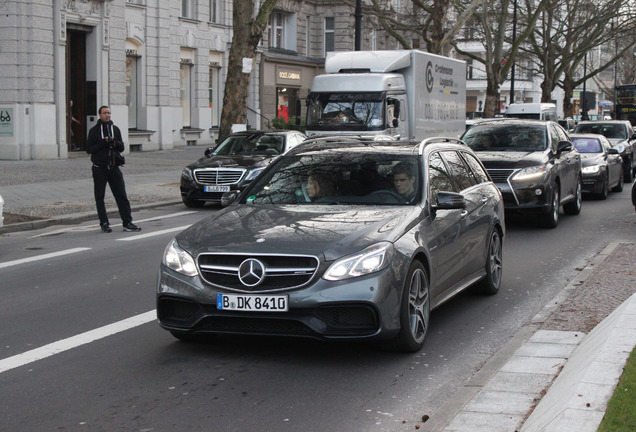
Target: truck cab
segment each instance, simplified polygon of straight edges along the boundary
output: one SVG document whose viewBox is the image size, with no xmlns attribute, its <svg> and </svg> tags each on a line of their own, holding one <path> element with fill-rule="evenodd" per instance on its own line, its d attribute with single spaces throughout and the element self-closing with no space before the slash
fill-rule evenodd
<svg viewBox="0 0 636 432">
<path fill-rule="evenodd" d="M 393 74 L 355 73 L 347 75 L 345 80 L 341 75 L 322 75 L 315 78 L 312 90 L 307 99 L 307 116 L 306 129 L 310 135 L 326 135 L 331 133 L 376 135 L 377 134 L 389 135 L 397 139 L 408 137 L 408 108 L 405 83 L 402 75 Z M 346 86 L 342 83 L 352 84 Z"/>
</svg>

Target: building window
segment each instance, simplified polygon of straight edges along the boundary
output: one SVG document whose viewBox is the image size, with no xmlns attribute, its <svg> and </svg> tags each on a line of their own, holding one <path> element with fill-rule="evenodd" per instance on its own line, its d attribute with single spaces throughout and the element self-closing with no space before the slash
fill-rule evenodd
<svg viewBox="0 0 636 432">
<path fill-rule="evenodd" d="M 473 78 L 473 60 L 472 58 L 468 58 L 467 60 L 466 58 L 466 76 L 467 80 L 472 80 Z"/>
<path fill-rule="evenodd" d="M 141 5 L 143 5 L 142 6 L 146 4 L 146 0 L 126 0 L 126 3 L 130 4 Z"/>
<path fill-rule="evenodd" d="M 325 57 L 327 52 L 335 51 L 335 21 L 334 17 L 326 17 L 324 21 L 324 41 Z"/>
<path fill-rule="evenodd" d="M 209 21 L 212 23 L 220 23 L 221 21 L 220 7 L 222 3 L 222 0 L 210 0 L 210 16 Z"/>
<path fill-rule="evenodd" d="M 191 127 L 191 105 L 192 101 L 191 80 L 192 64 L 182 59 L 180 67 L 180 103 L 182 110 L 182 123 L 183 127 Z"/>
<path fill-rule="evenodd" d="M 270 31 L 270 35 L 269 39 L 270 43 L 270 47 L 277 48 L 284 48 L 284 23 L 283 14 L 280 12 L 274 12 L 271 18 Z"/>
<path fill-rule="evenodd" d="M 215 64 L 211 64 L 209 70 L 209 86 L 208 90 L 209 98 L 209 107 L 211 110 L 211 123 L 212 127 L 219 127 L 220 123 L 221 105 L 222 107 L 221 98 L 222 96 L 220 80 L 220 66 Z"/>
<path fill-rule="evenodd" d="M 128 127 L 132 129 L 138 128 L 138 110 L 139 106 L 138 101 L 138 63 L 139 57 L 128 55 L 126 58 L 126 100 L 128 108 Z"/>
<path fill-rule="evenodd" d="M 191 19 L 195 19 L 196 17 L 196 0 L 182 0 L 182 17 Z"/>
</svg>

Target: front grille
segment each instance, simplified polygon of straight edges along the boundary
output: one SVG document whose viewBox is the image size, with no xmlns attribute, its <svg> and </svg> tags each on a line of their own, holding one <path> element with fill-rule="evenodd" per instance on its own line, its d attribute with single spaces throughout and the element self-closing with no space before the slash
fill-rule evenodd
<svg viewBox="0 0 636 432">
<path fill-rule="evenodd" d="M 202 254 L 198 256 L 198 264 L 202 277 L 207 283 L 234 291 L 245 292 L 269 292 L 301 287 L 309 282 L 317 271 L 319 262 L 317 258 L 312 256 L 282 255 Z M 239 268 L 243 262 L 251 258 L 258 260 L 264 266 L 264 276 L 261 282 L 253 286 L 246 285 L 239 279 Z"/>
<path fill-rule="evenodd" d="M 194 175 L 198 183 L 206 185 L 230 185 L 239 183 L 246 171 L 245 169 L 237 168 L 207 168 L 205 169 L 198 169 L 194 170 Z"/>
<path fill-rule="evenodd" d="M 487 171 L 491 178 L 494 183 L 505 183 L 507 182 L 509 177 L 514 173 L 514 170 L 510 169 L 487 169 Z"/>
</svg>

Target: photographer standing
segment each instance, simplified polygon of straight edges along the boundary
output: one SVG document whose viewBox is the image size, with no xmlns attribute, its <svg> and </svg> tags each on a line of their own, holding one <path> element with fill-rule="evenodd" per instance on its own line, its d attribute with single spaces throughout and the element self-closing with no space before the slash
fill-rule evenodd
<svg viewBox="0 0 636 432">
<path fill-rule="evenodd" d="M 125 162 L 120 152 L 124 151 L 124 145 L 119 128 L 110 120 L 111 114 L 109 106 L 101 106 L 98 112 L 100 118 L 97 123 L 89 132 L 86 144 L 86 152 L 91 154 L 92 168 L 94 187 L 94 193 L 101 230 L 108 233 L 112 232 L 109 223 L 104 200 L 106 187 L 108 183 L 116 201 L 123 224 L 123 231 L 141 231 L 139 227 L 132 223 L 131 207 L 127 197 L 122 171 L 118 168 Z"/>
</svg>

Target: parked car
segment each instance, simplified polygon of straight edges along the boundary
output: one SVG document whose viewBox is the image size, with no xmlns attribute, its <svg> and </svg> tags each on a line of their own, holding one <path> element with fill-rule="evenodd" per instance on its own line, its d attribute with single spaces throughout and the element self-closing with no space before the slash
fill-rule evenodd
<svg viewBox="0 0 636 432">
<path fill-rule="evenodd" d="M 576 121 L 572 118 L 568 117 L 569 118 L 559 119 L 558 121 L 559 125 L 560 125 L 568 132 L 572 132 L 576 125 Z"/>
<path fill-rule="evenodd" d="M 581 158 L 564 129 L 555 122 L 549 121 L 514 119 L 480 122 L 467 131 L 462 138 L 468 146 L 474 150 L 486 168 L 491 178 L 502 192 L 506 211 L 537 214 L 542 225 L 549 228 L 554 228 L 558 225 L 560 206 L 566 214 L 576 215 L 580 213 L 582 204 L 582 171 Z"/>
<path fill-rule="evenodd" d="M 597 121 L 582 121 L 574 129 L 573 133 L 590 133 L 603 135 L 609 140 L 613 147 L 618 150 L 623 160 L 623 168 L 624 182 L 630 183 L 634 177 L 634 173 L 636 168 L 636 159 L 635 155 L 636 149 L 636 135 L 631 124 L 628 120 L 601 120 Z"/>
<path fill-rule="evenodd" d="M 179 339 L 189 339 L 200 333 L 264 334 L 329 339 L 383 340 L 390 348 L 413 353 L 422 347 L 428 330 L 430 311 L 466 288 L 492 295 L 500 289 L 503 268 L 502 253 L 505 226 L 502 196 L 473 152 L 458 140 L 437 138 L 418 142 L 390 141 L 357 141 L 347 137 L 338 143 L 332 138 L 310 140 L 279 157 L 241 193 L 231 192 L 225 196 L 231 204 L 180 233 L 168 244 L 161 264 L 156 298 L 158 323 Z"/>
<path fill-rule="evenodd" d="M 241 190 L 255 178 L 274 158 L 299 144 L 308 137 L 299 131 L 245 131 L 232 134 L 226 138 L 214 148 L 209 148 L 205 151 L 204 156 L 184 169 L 181 176 L 180 189 L 183 203 L 188 207 L 202 207 L 207 202 L 220 203 L 223 193 L 233 190 Z"/>
<path fill-rule="evenodd" d="M 583 192 L 592 194 L 601 199 L 606 199 L 610 190 L 617 192 L 622 191 L 624 181 L 623 174 L 622 159 L 617 149 L 612 147 L 611 143 L 602 135 L 592 134 L 571 134 L 570 136 L 574 145 L 581 156 L 582 164 L 582 182 Z"/>
</svg>

